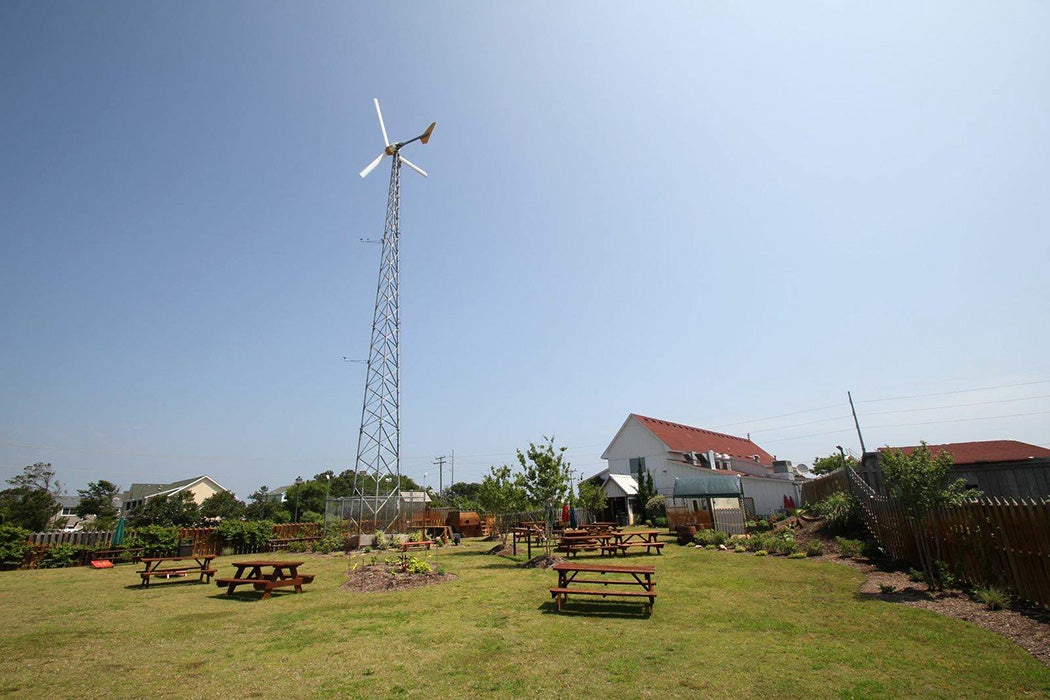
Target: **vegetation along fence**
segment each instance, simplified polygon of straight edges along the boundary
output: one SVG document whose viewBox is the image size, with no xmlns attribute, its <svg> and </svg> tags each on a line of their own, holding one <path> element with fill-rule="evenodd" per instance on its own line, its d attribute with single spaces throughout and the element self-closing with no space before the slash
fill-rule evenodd
<svg viewBox="0 0 1050 700">
<path fill-rule="evenodd" d="M 852 495 L 858 500 L 869 530 L 882 547 L 893 557 L 919 566 L 920 562 L 915 529 L 929 541 L 933 558 L 970 585 L 995 585 L 1009 588 L 1017 597 L 1045 606 L 1050 605 L 1050 501 L 990 499 L 975 499 L 956 505 L 939 507 L 932 510 L 919 522 L 912 522 L 894 499 L 880 496 L 851 468 L 847 477 Z"/>
</svg>

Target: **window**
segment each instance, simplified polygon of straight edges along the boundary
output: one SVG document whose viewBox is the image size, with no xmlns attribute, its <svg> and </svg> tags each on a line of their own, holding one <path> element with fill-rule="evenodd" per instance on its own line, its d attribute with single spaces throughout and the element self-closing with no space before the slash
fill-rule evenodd
<svg viewBox="0 0 1050 700">
<path fill-rule="evenodd" d="M 641 470 L 645 468 L 645 457 L 639 457 L 637 458 L 630 458 L 629 462 L 630 466 L 630 474 L 635 477 Z"/>
</svg>

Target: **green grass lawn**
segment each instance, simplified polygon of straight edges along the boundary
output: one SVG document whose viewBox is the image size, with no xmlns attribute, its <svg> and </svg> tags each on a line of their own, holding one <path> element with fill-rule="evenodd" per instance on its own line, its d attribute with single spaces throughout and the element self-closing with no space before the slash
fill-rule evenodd
<svg viewBox="0 0 1050 700">
<path fill-rule="evenodd" d="M 349 563 L 342 556 L 280 555 L 307 560 L 301 571 L 318 575 L 303 595 L 278 592 L 264 602 L 255 593 L 226 598 L 214 584 L 158 583 L 140 590 L 135 565 L 0 573 L 0 694 L 6 697 L 78 697 L 86 695 L 184 697 L 387 697 L 714 697 L 1050 697 L 1050 671 L 1012 643 L 978 627 L 929 612 L 858 596 L 859 574 L 848 567 L 828 563 L 697 550 L 668 543 L 662 556 L 631 555 L 631 561 L 655 564 L 658 596 L 652 617 L 639 616 L 642 605 L 570 602 L 566 613 L 555 613 L 547 589 L 557 582 L 553 571 L 517 568 L 515 561 L 483 554 L 492 544 L 468 541 L 462 547 L 441 549 L 431 556 L 458 579 L 450 583 L 394 593 L 351 593 L 340 590 Z M 234 556 L 217 559 L 220 576 L 232 576 Z"/>
</svg>

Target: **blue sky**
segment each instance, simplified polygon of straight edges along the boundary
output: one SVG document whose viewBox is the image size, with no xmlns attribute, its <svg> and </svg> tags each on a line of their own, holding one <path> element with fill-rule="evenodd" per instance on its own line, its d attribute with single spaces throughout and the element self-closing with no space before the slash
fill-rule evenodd
<svg viewBox="0 0 1050 700">
<path fill-rule="evenodd" d="M 586 475 L 601 469 L 600 453 L 630 412 L 751 436 L 770 453 L 805 464 L 841 444 L 859 452 L 845 395 L 852 390 L 868 446 L 1008 438 L 1050 446 L 1049 298 L 1044 275 L 1050 256 L 1050 7 L 1044 3 L 447 3 L 44 3 L 7 1 L 0 8 L 0 472 L 5 479 L 35 461 L 49 461 L 72 490 L 101 477 L 125 486 L 209 474 L 239 495 L 354 464 L 364 369 L 341 358 L 367 356 L 380 250 L 359 240 L 382 235 L 388 164 L 363 181 L 356 175 L 382 147 L 371 98 L 379 97 L 391 138 L 408 139 L 436 119 L 433 141 L 405 154 L 431 174 L 427 181 L 406 170 L 402 177 L 402 470 L 417 481 L 438 482 L 433 458 L 456 451 L 457 480 L 476 480 L 530 442 L 552 433 Z"/>
</svg>

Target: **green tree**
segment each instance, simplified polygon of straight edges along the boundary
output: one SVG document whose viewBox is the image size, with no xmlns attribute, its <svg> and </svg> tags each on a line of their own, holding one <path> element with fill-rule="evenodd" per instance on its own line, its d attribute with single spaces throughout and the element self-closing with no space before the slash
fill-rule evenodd
<svg viewBox="0 0 1050 700">
<path fill-rule="evenodd" d="M 244 516 L 246 508 L 245 504 L 237 499 L 234 493 L 227 491 L 220 491 L 205 499 L 200 506 L 200 516 L 204 519 L 216 519 L 223 520 L 238 519 Z"/>
<path fill-rule="evenodd" d="M 270 497 L 268 487 L 262 485 L 258 490 L 252 493 L 245 511 L 245 517 L 252 521 L 269 521 L 277 523 L 286 523 L 291 521 L 291 515 L 283 504 Z"/>
<path fill-rule="evenodd" d="M 173 495 L 161 495 L 150 498 L 143 504 L 134 510 L 129 517 L 129 524 L 134 527 L 142 527 L 150 525 L 165 527 L 191 527 L 200 523 L 200 510 L 191 493 L 185 490 Z"/>
<path fill-rule="evenodd" d="M 50 463 L 37 463 L 24 467 L 23 472 L 7 480 L 14 488 L 0 492 L 0 518 L 5 523 L 36 531 L 46 530 L 61 508 L 57 498 L 62 492 L 61 484 L 55 479 L 55 474 Z"/>
<path fill-rule="evenodd" d="M 554 438 L 544 436 L 544 443 L 537 445 L 530 442 L 529 449 L 524 453 L 517 449 L 517 458 L 522 470 L 522 480 L 529 503 L 535 507 L 558 506 L 567 500 L 571 486 L 570 463 L 563 458 L 566 447 L 554 448 Z"/>
<path fill-rule="evenodd" d="M 607 496 L 601 484 L 589 480 L 580 482 L 577 489 L 580 506 L 587 511 L 592 521 L 597 521 L 600 517 L 601 512 L 605 509 L 607 501 Z"/>
<path fill-rule="evenodd" d="M 931 588 L 940 588 L 942 582 L 936 566 L 936 557 L 925 529 L 923 521 L 928 512 L 936 506 L 960 503 L 968 497 L 978 496 L 978 492 L 967 492 L 964 479 L 960 478 L 953 481 L 949 475 L 954 460 L 950 453 L 942 451 L 934 457 L 930 452 L 924 440 L 920 445 L 908 454 L 894 448 L 882 453 L 880 461 L 884 481 L 892 497 L 899 503 L 911 525 L 922 565 Z"/>
<path fill-rule="evenodd" d="M 443 495 L 444 499 L 450 507 L 457 508 L 461 510 L 475 510 L 477 507 L 477 495 L 480 487 L 480 483 L 468 482 L 456 482 L 448 487 Z"/>
<path fill-rule="evenodd" d="M 857 462 L 856 458 L 850 456 L 846 456 L 841 453 L 837 452 L 824 457 L 815 457 L 810 471 L 814 474 L 823 474 L 832 472 L 845 466 L 856 468 Z"/>
<path fill-rule="evenodd" d="M 120 491 L 120 487 L 103 479 L 88 484 L 86 489 L 77 490 L 80 500 L 74 511 L 78 517 L 83 518 L 93 515 L 95 519 L 94 526 L 100 530 L 110 530 L 115 526 L 118 515 L 118 509 L 114 502 Z"/>
<path fill-rule="evenodd" d="M 484 477 L 478 488 L 477 495 L 477 501 L 483 510 L 496 516 L 496 526 L 506 541 L 506 528 L 503 520 L 507 513 L 524 511 L 527 506 L 527 496 L 520 475 L 515 475 L 509 466 L 504 465 L 499 467 L 491 466 L 489 474 Z"/>
<path fill-rule="evenodd" d="M 637 498 L 644 518 L 648 503 L 656 494 L 653 477 L 646 467 L 641 466 L 636 476 L 638 493 Z"/>
<path fill-rule="evenodd" d="M 52 495 L 44 491 L 35 490 L 23 487 L 18 487 L 0 491 L 0 523 L 26 529 L 35 532 L 46 530 L 59 510 L 59 506 Z"/>
</svg>

